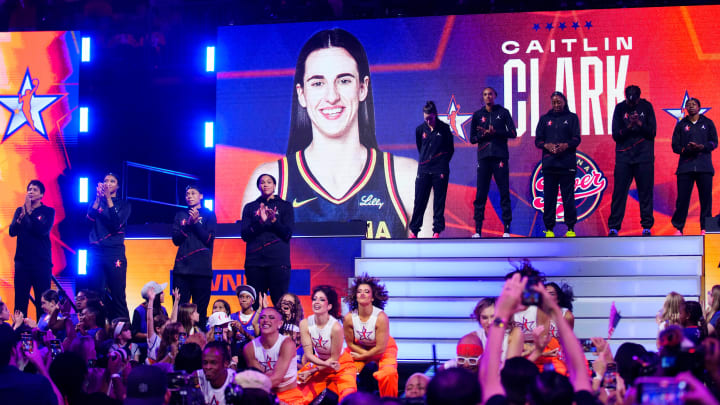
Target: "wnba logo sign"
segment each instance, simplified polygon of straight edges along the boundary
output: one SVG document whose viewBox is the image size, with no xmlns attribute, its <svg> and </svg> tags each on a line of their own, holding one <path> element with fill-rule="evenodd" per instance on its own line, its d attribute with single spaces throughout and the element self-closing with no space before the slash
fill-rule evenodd
<svg viewBox="0 0 720 405">
<path fill-rule="evenodd" d="M 607 186 L 607 179 L 590 157 L 580 152 L 576 152 L 577 160 L 577 166 L 574 191 L 575 202 L 577 210 L 578 222 L 592 214 L 597 207 L 602 198 L 603 193 Z M 546 202 L 544 198 L 544 181 L 541 169 L 541 162 L 539 162 L 533 172 L 531 183 L 532 205 L 536 209 L 543 213 Z M 564 210 L 560 194 L 558 192 L 556 218 L 558 222 L 564 222 Z"/>
</svg>

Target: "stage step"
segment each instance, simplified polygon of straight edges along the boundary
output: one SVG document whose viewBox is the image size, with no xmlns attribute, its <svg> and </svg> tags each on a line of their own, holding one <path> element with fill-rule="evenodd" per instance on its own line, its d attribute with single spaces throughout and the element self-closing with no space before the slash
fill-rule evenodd
<svg viewBox="0 0 720 405">
<path fill-rule="evenodd" d="M 703 238 L 698 236 L 678 237 L 557 238 L 553 239 L 531 238 L 465 239 L 366 240 L 362 242 L 362 257 L 355 259 L 355 275 L 366 273 L 383 280 L 391 297 L 385 310 L 390 318 L 390 332 L 399 344 L 399 361 L 429 360 L 432 356 L 432 343 L 436 344 L 438 359 L 445 360 L 455 356 L 455 345 L 461 336 L 480 327 L 470 315 L 478 299 L 484 296 L 496 296 L 501 290 L 505 275 L 526 257 L 550 281 L 572 285 L 575 296 L 575 330 L 578 337 L 607 336 L 609 310 L 613 301 L 623 317 L 611 341 L 611 347 L 616 348 L 625 341 L 634 341 L 654 350 L 657 331 L 655 317 L 669 291 L 676 291 L 695 301 L 700 294 L 703 259 Z"/>
</svg>

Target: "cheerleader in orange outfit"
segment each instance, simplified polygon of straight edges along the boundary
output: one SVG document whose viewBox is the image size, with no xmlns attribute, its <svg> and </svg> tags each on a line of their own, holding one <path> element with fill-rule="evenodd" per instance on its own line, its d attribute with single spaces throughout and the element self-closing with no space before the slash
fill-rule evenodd
<svg viewBox="0 0 720 405">
<path fill-rule="evenodd" d="M 389 321 L 387 315 L 382 311 L 387 301 L 388 295 L 384 285 L 379 284 L 378 280 L 366 274 L 356 278 L 345 300 L 351 310 L 344 318 L 344 332 L 347 345 L 346 351 L 353 357 L 358 374 L 369 362 L 377 362 L 378 370 L 372 374 L 378 382 L 380 396 L 398 397 L 397 346 L 393 338 L 389 336 Z"/>
<path fill-rule="evenodd" d="M 342 326 L 338 320 L 340 316 L 340 304 L 338 294 L 330 285 L 320 285 L 313 288 L 312 296 L 312 305 L 313 315 L 300 322 L 300 332 L 304 353 L 305 364 L 298 373 L 298 378 L 305 400 L 308 404 L 325 389 L 329 389 L 338 395 L 341 402 L 345 396 L 357 391 L 356 372 L 352 357 L 348 352 L 343 352 L 343 331 Z"/>
<path fill-rule="evenodd" d="M 243 353 L 247 366 L 263 371 L 270 379 L 272 383 L 272 390 L 280 401 L 288 405 L 305 405 L 302 392 L 297 388 L 297 381 L 296 350 L 295 343 L 289 338 L 280 334 L 279 330 L 284 321 L 280 311 L 273 307 L 263 308 L 260 313 L 258 323 L 261 335 L 244 346 Z"/>
</svg>

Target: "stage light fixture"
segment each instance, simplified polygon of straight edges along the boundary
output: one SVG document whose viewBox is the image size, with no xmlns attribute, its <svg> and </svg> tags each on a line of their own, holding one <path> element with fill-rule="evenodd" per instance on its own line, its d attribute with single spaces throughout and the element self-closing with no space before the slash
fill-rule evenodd
<svg viewBox="0 0 720 405">
<path fill-rule="evenodd" d="M 88 107 L 80 107 L 80 111 L 79 132 L 86 133 L 88 132 Z"/>
<path fill-rule="evenodd" d="M 213 46 L 209 46 L 207 47 L 206 58 L 206 71 L 209 72 L 214 72 L 215 70 L 215 47 Z"/>
<path fill-rule="evenodd" d="M 211 211 L 215 210 L 214 209 L 214 203 L 213 199 L 204 199 L 203 202 L 203 206 L 207 209 Z"/>
<path fill-rule="evenodd" d="M 89 182 L 87 177 L 83 177 L 79 178 L 79 200 L 77 200 L 81 203 L 87 203 L 88 201 L 88 186 Z"/>
<path fill-rule="evenodd" d="M 89 62 L 90 60 L 90 49 L 91 45 L 90 38 L 88 37 L 82 37 L 81 40 L 81 62 Z"/>
<path fill-rule="evenodd" d="M 214 147 L 214 122 L 205 122 L 205 140 L 204 144 L 205 148 L 210 148 Z"/>
<path fill-rule="evenodd" d="M 79 250 L 78 251 L 78 275 L 86 275 L 87 273 L 87 250 L 83 249 Z"/>
</svg>

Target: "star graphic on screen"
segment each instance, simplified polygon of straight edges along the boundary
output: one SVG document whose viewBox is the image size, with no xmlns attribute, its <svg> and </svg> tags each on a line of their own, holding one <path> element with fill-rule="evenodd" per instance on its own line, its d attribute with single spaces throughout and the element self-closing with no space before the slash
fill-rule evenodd
<svg viewBox="0 0 720 405">
<path fill-rule="evenodd" d="M 326 345 L 327 347 L 328 342 L 327 340 L 323 340 L 323 337 L 321 336 L 317 339 L 311 337 L 312 342 L 314 347 L 317 348 L 324 348 Z"/>
<path fill-rule="evenodd" d="M 553 28 L 553 24 L 551 23 L 547 23 L 545 28 L 549 31 Z"/>
<path fill-rule="evenodd" d="M 362 329 L 359 333 L 360 333 L 360 335 L 359 340 L 363 341 L 363 340 L 367 341 L 371 341 L 372 339 L 372 331 L 368 331 L 364 325 Z"/>
<path fill-rule="evenodd" d="M 21 85 L 17 94 L 9 95 L 0 95 L 0 105 L 12 113 L 2 140 L 3 142 L 18 130 L 24 125 L 28 125 L 32 130 L 41 134 L 44 138 L 49 140 L 41 114 L 42 112 L 56 101 L 62 97 L 62 95 L 38 95 L 37 91 L 39 84 L 39 80 L 32 77 L 28 68 L 25 74 Z"/>
<path fill-rule="evenodd" d="M 267 371 L 271 371 L 275 368 L 276 360 L 274 360 L 267 354 L 266 353 L 265 361 L 259 361 L 260 364 L 264 367 L 264 371 L 267 372 Z"/>
<path fill-rule="evenodd" d="M 591 21 L 585 21 L 587 22 L 583 25 L 588 29 L 592 28 L 592 24 Z"/>
<path fill-rule="evenodd" d="M 538 31 L 540 28 L 540 24 L 535 23 L 534 25 L 533 23 L 533 27 L 532 29 L 536 31 Z"/>
<path fill-rule="evenodd" d="M 686 89 L 680 108 L 674 109 L 662 109 L 666 112 L 675 118 L 678 122 L 682 120 L 686 114 L 686 111 L 684 107 L 686 103 L 690 97 Z M 710 107 L 706 108 L 700 108 L 699 114 L 704 114 L 712 108 Z"/>
<path fill-rule="evenodd" d="M 572 28 L 576 29 L 576 30 L 580 27 L 579 22 L 576 21 L 572 23 Z"/>
<path fill-rule="evenodd" d="M 439 114 L 437 118 L 449 125 L 454 135 L 467 142 L 468 140 L 462 126 L 472 118 L 472 114 L 460 114 L 459 111 L 461 106 L 457 104 L 453 95 L 452 95 L 447 114 Z"/>
<path fill-rule="evenodd" d="M 565 22 L 561 22 L 558 26 L 561 30 L 564 30 L 566 28 L 566 24 Z"/>
</svg>

